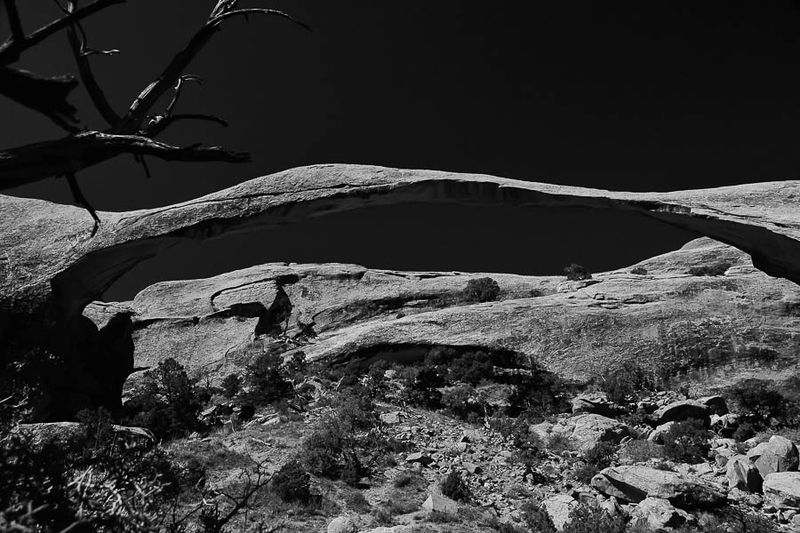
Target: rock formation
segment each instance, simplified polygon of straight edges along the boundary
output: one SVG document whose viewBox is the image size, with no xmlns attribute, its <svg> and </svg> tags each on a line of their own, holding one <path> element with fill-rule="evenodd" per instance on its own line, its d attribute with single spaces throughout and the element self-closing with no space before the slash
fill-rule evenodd
<svg viewBox="0 0 800 533">
<path fill-rule="evenodd" d="M 685 309 L 673 310 L 693 326 L 744 331 L 753 321 L 741 313 L 740 288 L 770 287 L 760 302 L 745 295 L 744 308 L 779 307 L 782 297 L 796 298 L 794 286 L 753 272 L 751 265 L 771 275 L 800 282 L 800 181 L 787 181 L 668 193 L 624 193 L 535 183 L 478 175 L 347 165 L 323 165 L 293 169 L 256 179 L 198 199 L 166 207 L 121 213 L 100 213 L 103 223 L 96 236 L 90 237 L 91 222 L 80 208 L 0 195 L 0 218 L 6 229 L 0 236 L 0 350 L 12 356 L 40 344 L 71 359 L 77 374 L 70 378 L 95 404 L 112 402 L 134 364 L 134 348 L 145 365 L 152 362 L 146 354 L 148 342 L 175 342 L 177 328 L 201 321 L 206 341 L 218 338 L 231 349 L 249 341 L 241 333 L 268 334 L 288 311 L 279 301 L 288 297 L 296 311 L 313 312 L 317 341 L 307 352 L 312 358 L 341 358 L 375 349 L 383 341 L 392 345 L 475 344 L 543 356 L 550 369 L 584 376 L 606 363 L 619 346 L 617 341 L 605 343 L 605 353 L 586 355 L 598 337 L 613 329 L 620 343 L 642 338 L 642 323 L 651 328 L 650 338 L 658 337 L 658 316 L 664 315 L 664 295 L 692 297 Z M 392 321 L 355 319 L 352 308 L 332 306 L 353 324 L 348 327 L 328 310 L 304 308 L 292 290 L 308 290 L 307 284 L 292 281 L 311 267 L 267 266 L 268 271 L 232 274 L 272 279 L 269 283 L 247 285 L 235 290 L 217 277 L 221 292 L 209 301 L 188 299 L 181 304 L 158 302 L 153 291 L 164 289 L 160 285 L 139 296 L 130 307 L 110 305 L 104 313 L 90 309 L 89 316 L 105 315 L 99 327 L 80 313 L 116 280 L 134 266 L 185 239 L 203 239 L 362 207 L 414 201 L 471 205 L 501 205 L 522 209 L 545 206 L 570 206 L 633 211 L 717 239 L 750 254 L 753 263 L 738 255 L 739 270 L 724 278 L 688 280 L 663 267 L 660 275 L 640 278 L 619 272 L 597 277 L 600 283 L 559 286 L 555 279 L 525 280 L 515 276 L 498 277 L 506 294 L 501 302 L 468 306 L 443 305 L 425 297 L 398 303 L 385 295 L 373 302 L 385 317 L 392 308 L 407 316 Z M 403 274 L 337 266 L 340 275 L 365 279 L 403 277 L 422 287 L 429 278 L 435 295 L 451 292 L 470 277 L 456 274 Z M 533 341 L 530 332 L 583 331 L 564 345 L 553 335 Z M 522 297 L 521 287 L 540 287 L 548 294 L 542 298 Z M 702 311 L 711 308 L 709 298 L 717 315 L 701 326 L 696 322 Z M 774 326 L 777 336 L 782 325 L 765 316 L 767 330 Z M 336 323 L 336 336 L 324 331 Z M 247 293 L 257 289 L 266 291 L 256 297 Z M 354 312 L 374 316 L 374 309 Z M 702 294 L 690 296 L 690 291 L 702 288 Z M 657 270 L 659 258 L 648 264 Z M 160 328 L 163 337 L 151 335 Z"/>
</svg>

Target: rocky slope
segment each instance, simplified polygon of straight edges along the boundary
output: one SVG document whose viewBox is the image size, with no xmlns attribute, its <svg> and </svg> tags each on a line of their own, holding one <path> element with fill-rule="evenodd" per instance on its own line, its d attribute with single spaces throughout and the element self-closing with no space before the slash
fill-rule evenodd
<svg viewBox="0 0 800 533">
<path fill-rule="evenodd" d="M 422 357 L 433 346 L 478 347 L 491 352 L 512 352 L 528 356 L 563 376 L 583 381 L 627 360 L 655 367 L 672 365 L 701 379 L 734 379 L 738 373 L 771 373 L 795 364 L 800 288 L 791 282 L 770 277 L 754 268 L 745 253 L 709 239 L 699 239 L 676 251 L 637 264 L 648 274 L 632 274 L 630 269 L 597 274 L 590 280 L 570 282 L 561 277 L 530 277 L 504 274 L 418 273 L 374 270 L 352 265 L 303 265 L 269 264 L 199 280 L 158 283 L 140 292 L 132 302 L 92 304 L 84 311 L 101 329 L 117 316 L 131 316 L 135 367 L 152 367 L 169 355 L 195 373 L 218 379 L 238 369 L 273 343 L 290 343 L 310 359 L 341 363 L 354 359 Z M 497 281 L 501 289 L 498 301 L 479 303 L 465 302 L 461 294 L 468 280 L 488 275 Z M 698 276 L 687 274 L 690 269 L 720 262 L 730 266 L 723 276 Z"/>
</svg>

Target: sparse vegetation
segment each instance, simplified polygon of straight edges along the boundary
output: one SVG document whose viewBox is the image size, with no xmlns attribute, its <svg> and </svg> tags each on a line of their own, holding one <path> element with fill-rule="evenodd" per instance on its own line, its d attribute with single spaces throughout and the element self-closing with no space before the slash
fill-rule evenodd
<svg viewBox="0 0 800 533">
<path fill-rule="evenodd" d="M 455 470 L 451 470 L 441 482 L 440 487 L 442 494 L 454 500 L 462 502 L 468 502 L 472 496 L 468 485 L 459 472 Z"/>
<path fill-rule="evenodd" d="M 667 458 L 677 462 L 697 463 L 706 459 L 710 450 L 709 440 L 712 436 L 711 432 L 706 429 L 704 423 L 699 420 L 691 419 L 675 423 L 664 436 L 664 453 Z"/>
<path fill-rule="evenodd" d="M 576 472 L 576 476 L 578 480 L 588 484 L 594 475 L 611 465 L 617 450 L 616 446 L 610 442 L 600 441 L 582 456 L 583 464 Z"/>
<path fill-rule="evenodd" d="M 573 263 L 566 267 L 565 267 L 563 271 L 569 281 L 576 281 L 590 279 L 592 278 L 592 274 L 583 266 L 575 263 Z"/>
<path fill-rule="evenodd" d="M 463 297 L 466 302 L 472 302 L 476 303 L 496 301 L 500 293 L 500 288 L 498 283 L 493 279 L 489 277 L 475 279 L 469 280 L 463 292 Z"/>
<path fill-rule="evenodd" d="M 631 271 L 631 274 L 637 275 L 641 275 L 643 276 L 648 274 L 648 273 L 647 269 L 641 266 L 636 266 L 638 267 L 634 267 Z"/>
</svg>

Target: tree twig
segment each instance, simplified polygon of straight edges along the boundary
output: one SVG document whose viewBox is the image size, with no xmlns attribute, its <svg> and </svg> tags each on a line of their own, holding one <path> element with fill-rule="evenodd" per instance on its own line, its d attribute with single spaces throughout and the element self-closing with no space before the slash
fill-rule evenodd
<svg viewBox="0 0 800 533">
<path fill-rule="evenodd" d="M 92 15 L 112 5 L 124 3 L 126 0 L 96 0 L 95 2 L 77 10 L 73 13 L 58 19 L 36 30 L 28 35 L 24 35 L 22 39 L 18 39 L 14 38 L 6 41 L 0 48 L 0 64 L 7 65 L 18 60 L 21 54 L 25 51 L 43 41 L 61 30 L 66 28 L 75 22 Z"/>
<path fill-rule="evenodd" d="M 207 22 L 191 39 L 184 49 L 176 54 L 158 78 L 142 91 L 131 105 L 125 118 L 123 128 L 127 129 L 140 127 L 152 107 L 170 87 L 174 85 L 193 60 L 211 39 L 218 28 L 228 18 L 250 14 L 262 14 L 284 18 L 306 29 L 310 29 L 308 26 L 285 13 L 277 10 L 258 8 L 239 9 L 216 12 L 221 8 L 219 3 Z"/>
<path fill-rule="evenodd" d="M 24 31 L 21 22 L 16 4 L 16 0 L 4 0 L 6 11 L 8 16 L 11 34 L 10 40 L 15 41 L 21 41 L 25 39 Z"/>
<path fill-rule="evenodd" d="M 121 118 L 113 109 L 98 82 L 91 68 L 89 54 L 86 50 L 86 36 L 78 21 L 67 27 L 68 40 L 78 67 L 79 73 L 84 86 L 99 113 L 109 126 L 113 126 L 119 123 Z M 77 10 L 77 0 L 71 0 L 68 4 L 67 11 L 72 14 Z M 113 51 L 105 51 L 106 55 Z"/>
</svg>

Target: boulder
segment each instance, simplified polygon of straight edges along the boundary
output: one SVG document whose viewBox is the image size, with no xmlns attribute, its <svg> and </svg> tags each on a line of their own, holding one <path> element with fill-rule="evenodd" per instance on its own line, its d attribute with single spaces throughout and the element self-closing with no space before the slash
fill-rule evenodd
<svg viewBox="0 0 800 533">
<path fill-rule="evenodd" d="M 679 527 L 691 520 L 692 516 L 686 512 L 675 508 L 668 500 L 661 498 L 647 497 L 638 504 L 631 514 L 631 518 L 637 523 L 645 522 L 652 531 L 661 531 L 666 528 L 672 528 Z"/>
<path fill-rule="evenodd" d="M 710 419 L 710 425 L 711 429 L 724 437 L 729 437 L 733 435 L 740 423 L 740 416 L 735 413 L 728 413 L 723 415 L 711 414 Z"/>
<path fill-rule="evenodd" d="M 754 462 L 767 450 L 768 446 L 768 442 L 762 442 L 757 444 L 747 451 L 747 458 Z"/>
<path fill-rule="evenodd" d="M 657 426 L 650 434 L 647 440 L 656 444 L 664 444 L 664 437 L 670 430 L 676 422 L 675 421 L 671 421 Z"/>
<path fill-rule="evenodd" d="M 421 452 L 410 453 L 406 458 L 406 462 L 411 463 L 419 463 L 423 465 L 423 466 L 427 466 L 431 464 L 435 460 L 428 455 Z"/>
<path fill-rule="evenodd" d="M 590 414 L 597 414 L 605 416 L 613 416 L 616 411 L 615 405 L 609 401 L 606 394 L 601 392 L 593 392 L 579 395 L 572 399 L 571 404 L 573 414 L 589 413 Z"/>
<path fill-rule="evenodd" d="M 770 438 L 766 445 L 761 451 L 761 455 L 755 459 L 755 465 L 763 479 L 771 473 L 793 471 L 797 470 L 798 466 L 798 450 L 794 443 L 782 436 L 775 435 Z"/>
<path fill-rule="evenodd" d="M 630 434 L 629 428 L 624 424 L 611 418 L 596 414 L 580 414 L 572 417 L 556 425 L 551 427 L 551 433 L 562 433 L 572 440 L 579 451 L 584 452 L 592 448 L 602 441 L 617 443 Z M 532 427 L 533 431 L 538 434 L 539 430 Z M 541 425 L 536 425 L 535 428 L 541 428 Z"/>
<path fill-rule="evenodd" d="M 767 475 L 763 484 L 764 497 L 765 503 L 770 504 L 779 509 L 800 509 L 800 472 L 778 472 Z"/>
<path fill-rule="evenodd" d="M 381 413 L 380 418 L 381 422 L 388 425 L 392 425 L 397 424 L 401 422 L 401 411 L 392 411 L 394 412 Z"/>
<path fill-rule="evenodd" d="M 392 527 L 378 527 L 367 531 L 364 533 L 413 533 L 414 529 L 411 525 L 397 525 Z"/>
<path fill-rule="evenodd" d="M 557 530 L 561 531 L 569 520 L 570 512 L 579 504 L 574 498 L 566 494 L 557 494 L 542 501 L 542 505 L 550 517 Z"/>
<path fill-rule="evenodd" d="M 728 481 L 729 488 L 736 488 L 751 492 L 760 492 L 762 485 L 762 477 L 758 470 L 746 456 L 738 455 L 729 458 L 726 465 L 726 477 Z"/>
<path fill-rule="evenodd" d="M 456 514 L 458 511 L 458 504 L 453 500 L 441 494 L 435 493 L 431 493 L 422 505 L 423 509 L 429 512 L 435 512 L 451 514 Z"/>
<path fill-rule="evenodd" d="M 327 533 L 357 533 L 358 528 L 354 521 L 349 516 L 340 516 L 334 519 L 327 525 Z"/>
<path fill-rule="evenodd" d="M 721 396 L 717 395 L 713 395 L 700 398 L 697 400 L 708 408 L 710 414 L 714 414 L 719 416 L 724 415 L 728 413 L 728 408 L 725 399 Z"/>
<path fill-rule="evenodd" d="M 50 444 L 56 444 L 62 446 L 69 446 L 79 442 L 86 434 L 86 425 L 76 422 L 53 422 L 47 423 L 21 424 L 14 430 L 31 438 L 33 446 L 44 446 Z M 124 439 L 125 443 L 147 446 L 155 445 L 156 440 L 152 432 L 145 428 L 116 425 L 111 425 L 115 437 Z"/>
<path fill-rule="evenodd" d="M 725 502 L 725 495 L 721 488 L 707 481 L 681 475 L 677 473 L 639 465 L 606 468 L 592 479 L 591 484 L 594 488 L 608 496 L 613 496 L 622 501 L 633 503 L 638 503 L 648 497 L 665 499 L 677 507 L 687 509 L 715 507 Z"/>
<path fill-rule="evenodd" d="M 678 400 L 656 410 L 653 415 L 658 426 L 673 421 L 682 421 L 690 419 L 698 419 L 704 421 L 707 426 L 710 422 L 710 410 L 703 402 L 695 400 Z"/>
</svg>

